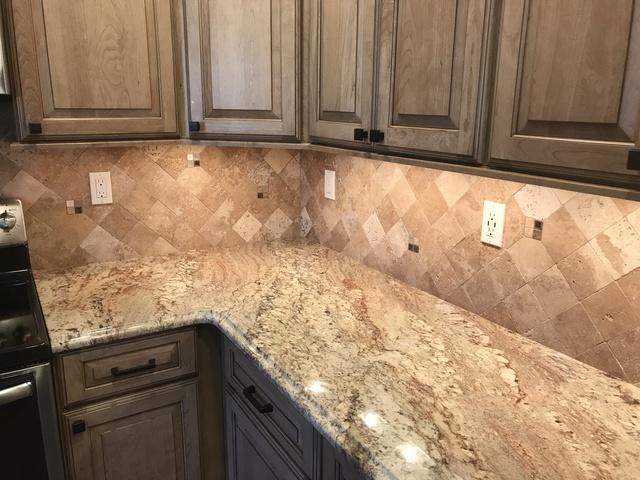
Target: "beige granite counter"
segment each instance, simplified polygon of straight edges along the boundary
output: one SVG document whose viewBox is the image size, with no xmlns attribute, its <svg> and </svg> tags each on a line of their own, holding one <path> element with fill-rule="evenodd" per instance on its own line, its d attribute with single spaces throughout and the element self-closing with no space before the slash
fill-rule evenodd
<svg viewBox="0 0 640 480">
<path fill-rule="evenodd" d="M 244 350 L 282 387 L 321 432 L 351 455 L 374 479 L 638 479 L 640 474 L 640 390 L 567 357 L 507 331 L 494 324 L 320 246 L 276 243 L 88 266 L 64 272 L 39 274 L 37 284 L 54 350 L 58 352 L 146 333 L 199 323 L 214 323 Z"/>
</svg>

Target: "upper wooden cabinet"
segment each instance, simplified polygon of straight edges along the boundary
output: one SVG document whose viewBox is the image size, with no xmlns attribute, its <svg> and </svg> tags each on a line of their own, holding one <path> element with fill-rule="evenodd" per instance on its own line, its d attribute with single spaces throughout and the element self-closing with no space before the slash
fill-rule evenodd
<svg viewBox="0 0 640 480">
<path fill-rule="evenodd" d="M 487 4 L 486 0 L 381 0 L 380 7 L 378 90 L 376 128 L 384 134 L 384 139 L 378 144 L 383 147 L 413 149 L 439 154 L 473 156 L 477 128 L 479 124 L 478 111 L 481 74 L 481 61 L 484 45 Z"/>
<path fill-rule="evenodd" d="M 116 136 L 120 137 L 177 135 L 171 2 L 163 0 L 114 0 L 108 1 L 86 0 L 12 0 L 8 8 L 11 19 L 18 90 L 19 130 L 21 138 L 39 139 Z"/>
<path fill-rule="evenodd" d="M 476 156 L 478 135 L 483 57 L 487 43 L 489 0 L 313 0 L 309 9 L 310 51 L 309 60 L 310 82 L 310 134 L 312 141 L 359 141 L 360 145 L 372 143 L 377 151 L 400 151 L 468 160 Z M 369 135 L 365 138 L 356 129 L 364 130 Z"/>
<path fill-rule="evenodd" d="M 192 135 L 219 138 L 240 136 L 281 138 L 287 137 L 292 139 L 298 135 L 297 111 L 299 107 L 298 88 L 299 25 L 300 6 L 298 0 L 186 0 L 187 49 L 189 93 L 189 116 Z"/>
<path fill-rule="evenodd" d="M 376 5 L 376 0 L 313 0 L 309 2 L 310 68 L 309 134 L 313 138 L 322 138 L 340 141 L 354 141 L 354 129 L 361 129 L 368 132 L 371 128 L 373 92 L 374 36 Z"/>
<path fill-rule="evenodd" d="M 628 152 L 639 144 L 640 84 L 640 8 L 633 0 L 606 1 L 602 0 L 510 0 L 504 3 L 500 36 L 491 158 L 493 162 L 515 161 L 548 171 L 549 167 L 578 169 L 599 177 L 615 174 L 632 174 L 626 167 Z"/>
</svg>

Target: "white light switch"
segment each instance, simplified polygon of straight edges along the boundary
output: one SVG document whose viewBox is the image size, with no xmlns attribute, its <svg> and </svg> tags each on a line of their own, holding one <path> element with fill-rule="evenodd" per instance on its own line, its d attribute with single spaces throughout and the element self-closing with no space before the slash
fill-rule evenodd
<svg viewBox="0 0 640 480">
<path fill-rule="evenodd" d="M 498 247 L 502 247 L 505 222 L 505 216 L 506 208 L 505 204 L 498 203 L 490 201 L 484 201 L 483 219 L 481 235 L 481 242 Z"/>
<path fill-rule="evenodd" d="M 325 170 L 324 183 L 324 197 L 327 199 L 335 200 L 336 197 L 335 192 L 335 171 L 329 170 Z"/>
<path fill-rule="evenodd" d="M 91 195 L 91 200 L 93 205 L 109 204 L 113 203 L 112 194 L 110 172 L 91 172 L 89 175 Z"/>
</svg>

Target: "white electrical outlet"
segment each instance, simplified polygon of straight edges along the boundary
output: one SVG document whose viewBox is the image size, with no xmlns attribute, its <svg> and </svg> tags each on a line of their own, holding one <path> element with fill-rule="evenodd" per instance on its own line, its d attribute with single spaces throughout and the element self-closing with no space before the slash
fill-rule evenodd
<svg viewBox="0 0 640 480">
<path fill-rule="evenodd" d="M 93 205 L 109 204 L 113 203 L 112 196 L 111 181 L 110 172 L 91 172 L 89 175 L 91 195 L 91 200 Z"/>
<path fill-rule="evenodd" d="M 335 171 L 329 170 L 325 170 L 324 183 L 324 197 L 327 199 L 335 200 Z"/>
<path fill-rule="evenodd" d="M 502 247 L 505 222 L 506 205 L 490 201 L 484 201 L 483 219 L 481 235 L 481 242 L 498 247 Z"/>
</svg>

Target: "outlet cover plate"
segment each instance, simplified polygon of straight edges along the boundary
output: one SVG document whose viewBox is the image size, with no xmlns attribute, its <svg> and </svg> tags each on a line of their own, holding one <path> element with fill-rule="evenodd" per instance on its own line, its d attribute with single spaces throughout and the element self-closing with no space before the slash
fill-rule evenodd
<svg viewBox="0 0 640 480">
<path fill-rule="evenodd" d="M 481 242 L 501 248 L 503 243 L 503 237 L 505 222 L 506 205 L 490 201 L 484 201 L 483 218 L 482 223 Z"/>
<path fill-rule="evenodd" d="M 90 172 L 89 176 L 92 205 L 96 205 L 113 204 L 110 172 Z"/>
<path fill-rule="evenodd" d="M 324 181 L 324 196 L 326 199 L 335 200 L 336 197 L 335 192 L 335 171 L 331 170 L 325 170 Z"/>
</svg>

